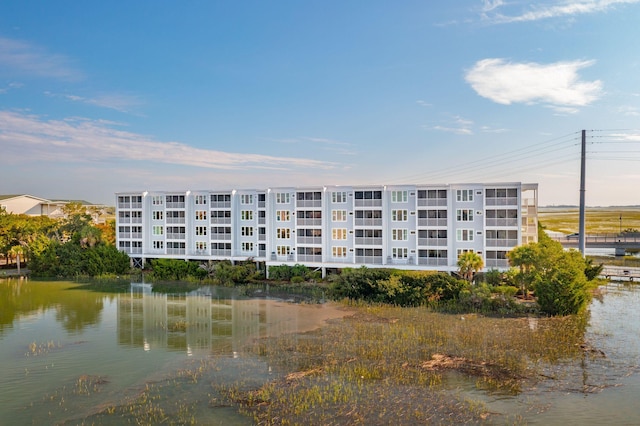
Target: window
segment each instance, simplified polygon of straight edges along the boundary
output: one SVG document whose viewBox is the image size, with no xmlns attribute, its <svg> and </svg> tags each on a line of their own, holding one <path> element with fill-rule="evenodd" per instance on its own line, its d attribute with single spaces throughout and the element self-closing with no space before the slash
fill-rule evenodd
<svg viewBox="0 0 640 426">
<path fill-rule="evenodd" d="M 276 253 L 281 256 L 283 255 L 287 255 L 291 254 L 291 248 L 290 246 L 280 245 L 276 247 Z"/>
<path fill-rule="evenodd" d="M 195 227 L 195 235 L 200 236 L 206 236 L 207 234 L 207 227 L 205 226 L 199 226 Z"/>
<path fill-rule="evenodd" d="M 242 210 L 241 213 L 241 220 L 253 220 L 253 211 L 251 210 Z"/>
<path fill-rule="evenodd" d="M 253 204 L 253 194 L 243 194 L 240 196 L 241 200 L 241 204 L 245 205 L 249 205 Z"/>
<path fill-rule="evenodd" d="M 456 212 L 456 217 L 457 221 L 473 221 L 473 209 L 457 209 Z"/>
<path fill-rule="evenodd" d="M 276 221 L 290 221 L 290 211 L 286 210 L 280 210 L 276 211 Z"/>
<path fill-rule="evenodd" d="M 400 203 L 407 202 L 408 191 L 391 191 L 391 199 L 392 203 Z"/>
<path fill-rule="evenodd" d="M 392 215 L 392 221 L 407 221 L 408 213 L 407 215 L 407 210 L 393 210 L 391 211 Z"/>
<path fill-rule="evenodd" d="M 456 193 L 456 197 L 457 201 L 462 202 L 469 202 L 473 201 L 473 190 L 471 189 L 467 189 L 463 190 L 457 190 Z"/>
<path fill-rule="evenodd" d="M 164 233 L 164 227 L 162 226 L 153 226 L 152 229 L 152 234 L 157 236 L 165 234 Z"/>
<path fill-rule="evenodd" d="M 332 221 L 337 222 L 343 222 L 347 220 L 347 211 L 345 210 L 332 210 Z"/>
<path fill-rule="evenodd" d="M 335 240 L 346 240 L 347 238 L 347 229 L 343 228 L 332 229 L 332 239 Z"/>
<path fill-rule="evenodd" d="M 244 236 L 253 236 L 254 228 L 252 227 L 244 226 L 242 227 L 241 228 L 241 235 Z"/>
<path fill-rule="evenodd" d="M 207 243 L 202 241 L 196 241 L 195 244 L 195 249 L 198 250 L 206 250 L 207 248 Z"/>
<path fill-rule="evenodd" d="M 473 249 L 457 249 L 457 256 L 459 259 L 461 255 L 465 253 L 471 252 L 475 252 L 474 251 Z"/>
<path fill-rule="evenodd" d="M 279 204 L 286 204 L 290 203 L 290 193 L 276 193 L 276 203 Z"/>
<path fill-rule="evenodd" d="M 335 203 L 346 203 L 347 201 L 347 193 L 345 192 L 332 192 L 332 202 Z"/>
<path fill-rule="evenodd" d="M 207 197 L 204 195 L 197 195 L 193 198 L 195 199 L 195 204 L 198 205 L 205 205 L 207 201 Z"/>
<path fill-rule="evenodd" d="M 195 219 L 198 220 L 207 220 L 207 211 L 203 210 L 196 210 L 195 213 Z"/>
<path fill-rule="evenodd" d="M 297 200 L 302 201 L 304 200 L 309 201 L 319 201 L 323 198 L 321 197 L 322 193 L 320 192 L 298 192 L 297 195 Z"/>
<path fill-rule="evenodd" d="M 347 247 L 339 246 L 335 246 L 333 247 L 332 248 L 332 253 L 333 257 L 343 258 L 346 257 L 347 253 Z"/>
<path fill-rule="evenodd" d="M 408 250 L 409 249 L 405 248 L 394 247 L 393 249 L 392 247 L 392 257 L 395 259 L 406 259 L 408 256 Z"/>
<path fill-rule="evenodd" d="M 162 196 L 152 196 L 152 205 L 163 205 L 163 201 L 164 197 Z"/>
<path fill-rule="evenodd" d="M 254 243 L 252 242 L 242 242 L 241 245 L 241 250 L 244 252 L 253 252 L 254 248 Z"/>
<path fill-rule="evenodd" d="M 154 240 L 152 244 L 154 250 L 155 249 L 164 249 L 164 241 L 160 241 Z"/>
<path fill-rule="evenodd" d="M 382 191 L 359 191 L 355 192 L 355 199 L 361 199 L 370 200 L 372 199 L 377 200 L 381 200 L 382 198 Z"/>
<path fill-rule="evenodd" d="M 231 199 L 231 195 L 229 194 L 214 194 L 210 196 L 212 204 L 213 203 L 230 203 Z"/>
<path fill-rule="evenodd" d="M 474 230 L 472 229 L 457 229 L 456 232 L 457 241 L 473 241 L 474 239 Z"/>
<path fill-rule="evenodd" d="M 409 230 L 400 228 L 401 229 L 392 229 L 392 240 L 397 241 L 406 241 L 408 238 L 408 231 Z"/>
<path fill-rule="evenodd" d="M 163 211 L 159 211 L 155 210 L 152 212 L 152 216 L 153 220 L 163 220 L 164 214 L 164 212 Z"/>
<path fill-rule="evenodd" d="M 277 238 L 282 239 L 289 239 L 291 235 L 291 230 L 288 228 L 277 228 Z"/>
</svg>

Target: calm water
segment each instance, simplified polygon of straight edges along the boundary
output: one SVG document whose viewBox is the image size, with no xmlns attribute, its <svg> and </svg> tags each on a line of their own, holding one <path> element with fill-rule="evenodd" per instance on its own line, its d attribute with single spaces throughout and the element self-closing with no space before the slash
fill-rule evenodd
<svg viewBox="0 0 640 426">
<path fill-rule="evenodd" d="M 250 356 L 241 350 L 253 338 L 312 329 L 322 324 L 323 319 L 345 315 L 330 305 L 294 305 L 275 300 L 258 299 L 242 300 L 227 289 L 207 288 L 187 296 L 154 294 L 148 285 L 132 285 L 130 292 L 118 294 L 101 293 L 80 289 L 75 283 L 0 280 L 0 424 L 22 425 L 37 424 L 80 424 L 85 419 L 98 424 L 119 423 L 120 417 L 95 415 L 109 407 L 121 406 L 139 398 L 150 387 L 173 383 L 162 392 L 175 393 L 175 411 L 180 412 L 180 404 L 187 406 L 199 424 L 252 424 L 247 418 L 237 415 L 232 408 L 217 405 L 211 381 L 223 384 L 241 380 L 249 388 L 258 386 L 278 373 L 261 359 Z M 591 346 L 607 355 L 588 354 L 567 366 L 561 380 L 548 381 L 517 396 L 497 396 L 474 390 L 472 386 L 461 386 L 470 398 L 482 400 L 492 412 L 503 413 L 502 419 L 517 419 L 530 424 L 640 424 L 640 313 L 640 286 L 611 284 L 605 288 L 603 299 L 592 303 L 587 339 Z M 206 360 L 212 372 L 204 382 L 183 389 L 176 380 Z"/>
</svg>

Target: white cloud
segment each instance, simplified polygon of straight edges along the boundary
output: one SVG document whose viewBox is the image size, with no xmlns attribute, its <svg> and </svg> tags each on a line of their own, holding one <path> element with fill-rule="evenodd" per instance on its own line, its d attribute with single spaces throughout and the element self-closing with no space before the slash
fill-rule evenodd
<svg viewBox="0 0 640 426">
<path fill-rule="evenodd" d="M 590 81 L 581 81 L 577 72 L 581 69 L 593 65 L 595 61 L 578 61 L 558 62 L 549 64 L 527 63 L 512 63 L 499 58 L 491 58 L 478 61 L 465 75 L 465 79 L 479 95 L 500 104 L 509 105 L 513 103 L 522 103 L 529 104 L 542 103 L 555 108 L 561 109 L 566 113 L 568 108 L 575 113 L 577 107 L 585 106 L 597 100 L 602 95 L 602 84 L 600 80 Z"/>
<path fill-rule="evenodd" d="M 462 135 L 472 135 L 473 133 L 472 129 L 473 121 L 468 120 L 458 116 L 455 116 L 453 120 L 449 122 L 444 125 L 426 126 L 421 126 L 424 128 L 430 130 L 434 130 Z"/>
<path fill-rule="evenodd" d="M 421 106 L 425 107 L 429 107 L 433 106 L 433 105 L 423 100 L 417 100 L 416 103 Z"/>
<path fill-rule="evenodd" d="M 529 10 L 523 11 L 515 14 L 507 15 L 496 12 L 491 13 L 504 6 L 510 6 L 514 4 L 506 4 L 500 0 L 485 0 L 483 3 L 482 12 L 483 18 L 494 23 L 502 23 L 525 22 L 562 17 L 569 17 L 578 15 L 608 11 L 618 5 L 632 4 L 639 3 L 640 0 L 568 0 L 547 2 L 542 4 L 538 2 L 529 5 Z"/>
<path fill-rule="evenodd" d="M 123 94 L 117 94 L 101 95 L 90 98 L 87 98 L 82 96 L 67 94 L 57 94 L 50 92 L 45 92 L 45 95 L 53 97 L 60 97 L 68 100 L 110 109 L 125 113 L 131 112 L 132 109 L 143 104 L 140 99 L 134 96 Z"/>
<path fill-rule="evenodd" d="M 259 154 L 226 152 L 192 147 L 183 143 L 157 141 L 147 136 L 115 129 L 113 123 L 97 120 L 74 118 L 63 120 L 45 120 L 38 116 L 0 110 L 0 144 L 3 148 L 3 160 L 18 161 L 23 160 L 57 162 L 94 162 L 137 161 L 145 163 L 161 163 L 206 168 L 233 170 L 260 169 L 285 170 L 291 168 L 320 169 L 332 169 L 339 166 L 335 163 L 303 158 L 278 157 Z"/>
<path fill-rule="evenodd" d="M 66 57 L 62 55 L 48 53 L 43 49 L 34 45 L 22 41 L 0 37 L 0 67 L 3 68 L 2 74 L 14 74 L 61 79 L 64 80 L 76 80 L 82 78 L 82 73 L 73 67 L 70 60 Z"/>
</svg>

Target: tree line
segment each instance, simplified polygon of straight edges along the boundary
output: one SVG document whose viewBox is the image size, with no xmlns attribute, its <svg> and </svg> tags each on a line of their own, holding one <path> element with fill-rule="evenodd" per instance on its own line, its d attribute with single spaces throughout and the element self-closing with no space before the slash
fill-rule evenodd
<svg viewBox="0 0 640 426">
<path fill-rule="evenodd" d="M 4 260 L 5 267 L 21 268 L 27 262 L 31 274 L 35 276 L 51 277 L 102 276 L 112 274 L 127 274 L 130 269 L 130 261 L 127 254 L 119 251 L 115 246 L 115 221 L 111 220 L 103 224 L 94 224 L 91 216 L 80 203 L 68 203 L 63 207 L 64 219 L 53 219 L 46 216 L 35 216 L 7 213 L 5 209 L 0 209 L 0 259 Z"/>
</svg>

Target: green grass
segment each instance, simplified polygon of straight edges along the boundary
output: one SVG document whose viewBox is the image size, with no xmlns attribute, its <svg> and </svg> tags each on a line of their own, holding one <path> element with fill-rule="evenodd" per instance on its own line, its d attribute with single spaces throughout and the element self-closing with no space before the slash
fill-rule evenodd
<svg viewBox="0 0 640 426">
<path fill-rule="evenodd" d="M 631 229 L 640 230 L 640 207 L 594 207 L 585 209 L 585 227 L 587 233 L 608 233 L 615 234 L 620 232 L 620 230 Z M 538 216 L 540 222 L 547 230 L 561 232 L 568 234 L 578 232 L 579 224 L 579 210 L 577 207 L 573 208 L 548 207 L 539 209 Z"/>
</svg>

